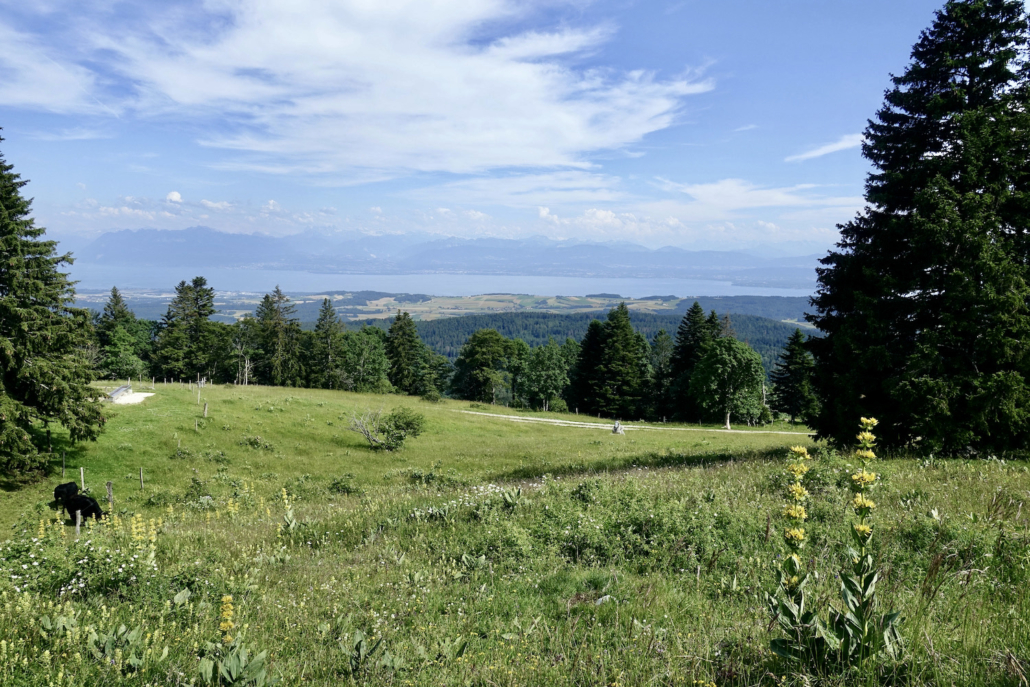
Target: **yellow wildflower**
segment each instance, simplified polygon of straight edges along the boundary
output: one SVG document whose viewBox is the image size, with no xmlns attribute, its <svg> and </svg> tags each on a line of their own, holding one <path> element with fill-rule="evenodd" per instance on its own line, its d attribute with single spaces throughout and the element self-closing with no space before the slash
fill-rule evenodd
<svg viewBox="0 0 1030 687">
<path fill-rule="evenodd" d="M 809 471 L 809 467 L 802 463 L 798 462 L 789 464 L 787 468 L 788 472 L 797 480 L 799 480 Z"/>
<path fill-rule="evenodd" d="M 873 485 L 877 479 L 877 474 L 862 469 L 858 472 L 854 473 L 851 477 L 853 489 L 861 491 Z"/>
<path fill-rule="evenodd" d="M 219 630 L 223 633 L 223 643 L 228 644 L 232 643 L 233 639 L 231 633 L 235 627 L 232 619 L 234 616 L 234 607 L 232 603 L 233 599 L 232 595 L 224 595 L 221 600 L 222 601 L 220 616 L 222 620 L 219 626 Z"/>
<path fill-rule="evenodd" d="M 800 503 L 805 501 L 809 493 L 803 486 L 797 483 L 790 484 L 787 489 L 788 494 L 795 502 Z"/>
<path fill-rule="evenodd" d="M 789 452 L 797 458 L 802 460 L 807 459 L 812 459 L 806 448 L 802 446 L 794 446 L 789 448 Z"/>
<path fill-rule="evenodd" d="M 866 418 L 862 417 L 864 418 L 860 418 L 860 423 L 863 429 L 867 431 L 870 431 L 878 425 L 878 420 L 874 418 Z"/>
<path fill-rule="evenodd" d="M 784 507 L 783 513 L 785 517 L 803 521 L 807 519 L 807 513 L 804 506 L 796 504 L 789 504 Z"/>
<path fill-rule="evenodd" d="M 864 515 L 876 508 L 876 504 L 861 493 L 856 493 L 852 502 L 852 506 L 859 515 Z"/>
<path fill-rule="evenodd" d="M 870 447 L 874 444 L 876 439 L 875 435 L 867 431 L 863 431 L 858 434 L 856 438 L 861 445 L 866 448 Z"/>
<path fill-rule="evenodd" d="M 805 540 L 805 528 L 788 528 L 784 533 L 784 537 L 788 544 L 794 545 L 794 546 L 802 544 Z"/>
<path fill-rule="evenodd" d="M 876 458 L 876 454 L 872 450 L 866 449 L 860 449 L 855 452 L 856 456 L 865 460 L 873 460 Z"/>
<path fill-rule="evenodd" d="M 871 536 L 872 530 L 871 526 L 864 524 L 854 524 L 853 527 L 854 532 L 865 542 Z"/>
</svg>

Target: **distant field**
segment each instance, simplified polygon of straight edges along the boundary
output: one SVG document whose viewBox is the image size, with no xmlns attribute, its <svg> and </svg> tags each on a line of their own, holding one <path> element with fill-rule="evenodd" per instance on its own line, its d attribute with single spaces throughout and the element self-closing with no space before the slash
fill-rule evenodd
<svg viewBox="0 0 1030 687">
<path fill-rule="evenodd" d="M 400 309 L 407 311 L 417 320 L 428 320 L 474 314 L 517 313 L 548 313 L 565 314 L 606 311 L 624 301 L 633 312 L 659 314 L 682 314 L 697 299 L 706 310 L 763 316 L 774 320 L 804 322 L 804 314 L 809 307 L 808 298 L 748 296 L 683 298 L 659 295 L 641 299 L 623 298 L 615 294 L 596 295 L 592 297 L 542 296 L 511 294 L 492 294 L 464 297 L 441 297 L 424 294 L 395 294 L 374 291 L 330 292 L 319 294 L 289 294 L 298 309 L 296 315 L 303 323 L 314 323 L 324 297 L 332 298 L 337 311 L 342 318 L 353 321 L 392 317 Z M 123 296 L 138 317 L 157 320 L 165 313 L 173 290 L 162 291 L 123 291 Z M 220 319 L 231 321 L 253 311 L 263 294 L 231 293 L 217 293 L 216 302 Z M 80 306 L 101 310 L 107 298 L 107 292 L 78 293 L 77 300 Z"/>
<path fill-rule="evenodd" d="M 882 609 L 902 612 L 903 659 L 851 674 L 803 675 L 768 652 L 769 640 L 779 636 L 764 604 L 782 554 L 785 447 L 806 444 L 816 457 L 804 481 L 810 495 L 805 566 L 817 573 L 807 588 L 823 614 L 839 595 L 836 574 L 845 562 L 849 523 L 847 482 L 858 461 L 815 445 L 803 435 L 660 430 L 613 435 L 605 429 L 518 423 L 477 413 L 581 421 L 587 418 L 327 391 L 217 387 L 200 392 L 210 411 L 206 420 L 193 392 L 160 385 L 143 405 L 112 407 L 102 439 L 68 452 L 68 480 L 84 466 L 87 484 L 98 496 L 113 481 L 116 520 L 87 527 L 78 541 L 72 528 L 54 520 L 48 496 L 59 475 L 31 485 L 5 484 L 0 525 L 12 540 L 0 543 L 0 685 L 197 684 L 199 659 L 223 657 L 230 637 L 255 655 L 266 650 L 264 669 L 284 685 L 619 685 L 623 687 L 742 685 L 1019 685 L 1030 656 L 1030 471 L 1024 462 L 896 459 L 871 464 L 879 476 L 874 551 L 884 573 L 878 586 Z M 345 426 L 352 410 L 407 405 L 427 415 L 428 431 L 394 454 L 374 454 Z"/>
</svg>

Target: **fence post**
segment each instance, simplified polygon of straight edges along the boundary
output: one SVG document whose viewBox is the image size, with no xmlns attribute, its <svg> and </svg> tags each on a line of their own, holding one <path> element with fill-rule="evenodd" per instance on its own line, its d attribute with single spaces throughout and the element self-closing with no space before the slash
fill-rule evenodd
<svg viewBox="0 0 1030 687">
<path fill-rule="evenodd" d="M 80 467 L 80 476 L 81 488 L 84 492 L 85 489 L 84 474 L 84 467 Z"/>
<path fill-rule="evenodd" d="M 66 452 L 62 451 L 62 479 L 66 478 L 65 477 L 66 466 L 65 464 Z"/>
<path fill-rule="evenodd" d="M 208 404 L 206 401 L 204 404 L 204 410 L 203 417 L 206 418 L 208 417 Z"/>
<path fill-rule="evenodd" d="M 141 466 L 139 471 L 140 479 L 140 486 L 141 492 L 144 488 L 143 468 Z"/>
<path fill-rule="evenodd" d="M 109 509 L 113 510 L 113 481 L 107 481 L 106 485 L 107 491 L 107 495 L 109 503 Z"/>
<path fill-rule="evenodd" d="M 78 538 L 80 535 L 81 522 L 82 522 L 81 510 L 77 510 L 75 514 L 76 526 L 76 537 Z"/>
</svg>

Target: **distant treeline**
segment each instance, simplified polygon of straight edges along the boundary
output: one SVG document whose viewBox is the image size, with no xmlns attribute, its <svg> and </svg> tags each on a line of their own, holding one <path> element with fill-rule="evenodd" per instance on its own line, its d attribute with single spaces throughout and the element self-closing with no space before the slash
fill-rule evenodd
<svg viewBox="0 0 1030 687">
<path fill-rule="evenodd" d="M 160 322 L 136 318 L 117 289 L 112 290 L 102 313 L 93 314 L 93 340 L 85 355 L 99 375 L 115 379 L 140 377 L 350 390 L 377 393 L 403 393 L 433 400 L 445 396 L 512 406 L 575 411 L 617 419 L 719 419 L 729 425 L 732 416 L 749 423 L 770 421 L 773 408 L 797 418 L 808 412 L 777 401 L 780 391 L 806 382 L 809 373 L 802 332 L 770 319 L 747 315 L 723 316 L 694 302 L 683 316 L 632 313 L 623 302 L 601 317 L 591 314 L 508 313 L 417 322 L 401 309 L 391 320 L 371 320 L 360 326 L 342 321 L 329 297 L 323 299 L 314 328 L 302 329 L 294 302 L 278 288 L 265 295 L 255 312 L 229 324 L 215 320 L 214 292 L 203 277 L 180 283 Z"/>
<path fill-rule="evenodd" d="M 493 329 L 506 338 L 523 340 L 531 347 L 543 346 L 551 338 L 561 342 L 570 337 L 578 342 L 583 338 L 591 321 L 606 318 L 607 312 L 563 314 L 528 312 L 511 312 L 436 319 L 416 322 L 420 337 L 430 349 L 454 361 L 471 335 L 480 329 Z M 735 338 L 750 345 L 761 357 L 764 370 L 770 373 L 790 336 L 795 332 L 796 325 L 748 314 L 728 313 L 720 309 L 720 316 L 728 314 Z M 661 329 L 674 334 L 684 314 L 659 314 L 631 312 L 633 327 L 651 342 Z M 369 319 L 347 325 L 356 330 L 365 325 L 389 327 L 389 320 Z M 704 310 L 706 306 L 698 300 Z"/>
</svg>

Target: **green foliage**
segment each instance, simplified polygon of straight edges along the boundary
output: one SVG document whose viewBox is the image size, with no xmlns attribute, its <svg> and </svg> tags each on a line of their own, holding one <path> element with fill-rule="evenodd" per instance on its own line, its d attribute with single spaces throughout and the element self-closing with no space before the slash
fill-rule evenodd
<svg viewBox="0 0 1030 687">
<path fill-rule="evenodd" d="M 569 401 L 582 412 L 626 419 L 639 417 L 645 413 L 644 395 L 647 389 L 646 382 L 650 376 L 648 361 L 649 347 L 645 339 L 633 329 L 628 308 L 623 304 L 609 312 L 606 322 L 592 321 L 581 344 L 578 359 L 570 375 Z"/>
<path fill-rule="evenodd" d="M 406 407 L 401 407 L 388 414 L 383 415 L 382 410 L 374 411 L 366 411 L 360 416 L 353 416 L 349 429 L 364 436 L 370 447 L 377 451 L 393 451 L 399 449 L 407 438 L 416 438 L 425 430 L 425 416 Z"/>
<path fill-rule="evenodd" d="M 214 312 L 214 289 L 208 286 L 205 278 L 198 276 L 190 282 L 182 281 L 175 287 L 175 296 L 159 326 L 155 348 L 155 361 L 162 375 L 170 378 L 190 380 L 198 377 L 211 377 L 218 363 L 218 356 L 216 352 L 217 326 L 208 319 Z"/>
<path fill-rule="evenodd" d="M 205 684 L 223 686 L 245 686 L 262 687 L 267 684 L 274 684 L 277 680 L 269 681 L 265 663 L 268 652 L 264 651 L 253 655 L 238 638 L 227 650 L 213 642 L 208 644 L 208 655 L 201 658 L 198 669 L 199 673 Z"/>
<path fill-rule="evenodd" d="M 814 361 L 805 346 L 806 337 L 798 328 L 788 341 L 777 365 L 769 377 L 774 387 L 770 398 L 773 410 L 787 414 L 790 418 L 791 423 L 799 420 L 806 422 L 818 413 L 818 403 L 813 390 L 813 377 Z"/>
<path fill-rule="evenodd" d="M 294 317 L 295 307 L 277 285 L 271 294 L 266 294 L 255 312 L 255 318 L 262 347 L 263 354 L 258 363 L 258 373 L 265 382 L 274 386 L 292 386 L 299 385 L 301 373 L 297 352 L 300 336 L 299 320 Z"/>
<path fill-rule="evenodd" d="M 496 330 L 487 329 L 475 332 L 464 345 L 455 364 L 455 371 L 451 381 L 451 391 L 456 397 L 481 402 L 496 403 L 499 397 L 510 384 L 511 376 L 509 369 L 511 359 L 516 357 L 518 352 L 513 342 L 500 335 Z"/>
<path fill-rule="evenodd" d="M 317 388 L 346 388 L 342 367 L 343 359 L 343 329 L 330 299 L 324 298 L 314 332 L 312 352 L 309 368 L 311 379 L 311 385 Z"/>
<path fill-rule="evenodd" d="M 707 345 L 704 353 L 690 377 L 690 393 L 696 404 L 706 412 L 725 419 L 725 428 L 730 429 L 731 416 L 735 415 L 747 418 L 756 418 L 760 415 L 762 403 L 761 393 L 764 376 L 759 356 L 748 345 L 731 338 L 720 338 Z"/>
<path fill-rule="evenodd" d="M 386 350 L 390 365 L 389 380 L 393 386 L 404 393 L 415 394 L 422 381 L 419 371 L 424 347 L 415 324 L 408 313 L 399 310 L 389 328 L 386 344 Z"/>
<path fill-rule="evenodd" d="M 874 167 L 866 182 L 867 209 L 842 227 L 839 247 L 822 260 L 813 321 L 827 336 L 810 344 L 816 360 L 816 387 L 824 405 L 814 422 L 821 435 L 845 445 L 860 416 L 885 417 L 881 439 L 891 448 L 913 446 L 926 453 L 1001 452 L 1025 448 L 1030 437 L 1030 316 L 1029 297 L 1030 216 L 1025 212 L 1030 194 L 1030 81 L 1025 52 L 1030 37 L 1025 6 L 1016 0 L 952 0 L 943 7 L 912 49 L 910 65 L 892 83 L 883 105 L 865 131 L 864 154 Z"/>
<path fill-rule="evenodd" d="M 0 474 L 16 477 L 45 470 L 49 457 L 40 453 L 47 427 L 51 424 L 64 425 L 73 441 L 96 439 L 104 421 L 98 401 L 99 393 L 88 385 L 94 378 L 93 362 L 86 352 L 93 340 L 89 312 L 71 307 L 74 302 L 74 286 L 58 268 L 71 262 L 71 255 L 58 255 L 56 242 L 44 240 L 45 229 L 36 226 L 30 215 L 31 203 L 20 194 L 25 184 L 0 155 L 0 373 Z"/>
</svg>

